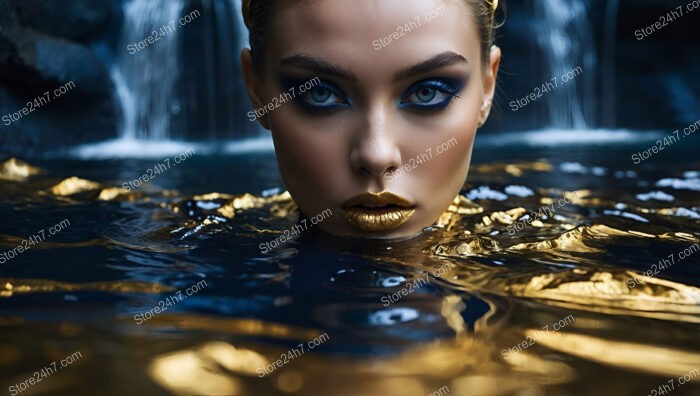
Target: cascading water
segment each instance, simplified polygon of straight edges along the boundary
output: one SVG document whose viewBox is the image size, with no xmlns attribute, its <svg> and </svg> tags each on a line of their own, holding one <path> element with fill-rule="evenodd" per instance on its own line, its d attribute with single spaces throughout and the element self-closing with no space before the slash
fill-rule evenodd
<svg viewBox="0 0 700 396">
<path fill-rule="evenodd" d="M 179 18 L 184 6 L 184 0 L 128 0 L 124 5 L 124 22 L 117 60 L 112 71 L 112 77 L 122 109 L 121 137 L 132 139 L 142 139 L 163 140 L 171 136 L 173 115 L 179 112 L 178 99 L 174 88 L 180 74 L 180 32 L 177 26 L 161 37 L 160 28 Z M 158 39 L 142 49 L 135 44 L 151 38 Z"/>
<path fill-rule="evenodd" d="M 559 79 L 559 84 L 556 88 L 556 95 L 547 100 L 549 108 L 549 121 L 551 127 L 565 129 L 584 129 L 595 122 L 595 113 L 594 102 L 597 98 L 595 87 L 596 55 L 591 24 L 585 4 L 579 0 L 535 1 L 535 19 L 543 21 L 535 30 L 537 41 L 545 57 L 548 78 L 559 78 L 580 67 L 582 72 L 564 84 Z"/>
<path fill-rule="evenodd" d="M 183 117 L 182 122 L 186 129 L 194 132 L 198 138 L 227 139 L 260 135 L 257 123 L 250 122 L 245 116 L 250 107 L 240 69 L 240 53 L 242 48 L 247 45 L 247 31 L 241 15 L 241 0 L 190 0 L 189 9 L 201 9 L 203 16 L 201 22 L 191 27 L 183 28 L 183 51 L 186 56 L 182 59 L 183 73 Z"/>
<path fill-rule="evenodd" d="M 242 48 L 247 45 L 247 33 L 241 13 L 241 0 L 123 0 L 124 21 L 116 61 L 111 70 L 117 100 L 121 108 L 121 118 L 119 139 L 76 147 L 72 152 L 82 158 L 103 158 L 126 157 L 157 158 L 167 155 L 174 155 L 196 146 L 197 153 L 215 152 L 226 153 L 257 152 L 269 152 L 274 149 L 269 134 L 263 134 L 257 123 L 249 121 L 246 114 L 251 108 L 241 74 L 239 56 Z M 175 28 L 167 30 L 166 26 Z"/>
<path fill-rule="evenodd" d="M 602 94 L 601 100 L 602 104 L 602 124 L 606 127 L 614 127 L 616 124 L 616 113 L 617 103 L 616 87 L 617 83 L 616 78 L 616 51 L 615 47 L 617 39 L 616 33 L 618 24 L 618 20 L 619 0 L 611 0 L 607 3 L 605 11 L 604 34 L 603 59 L 602 58 L 603 73 L 601 90 Z"/>
<path fill-rule="evenodd" d="M 116 61 L 111 72 L 122 114 L 120 134 L 123 139 L 133 139 L 159 141 L 174 139 L 190 139 L 197 140 L 248 136 L 257 134 L 257 126 L 244 118 L 244 106 L 248 106 L 238 63 L 240 51 L 248 41 L 240 12 L 242 0 L 126 0 L 123 6 L 124 23 Z M 185 14 L 194 16 L 188 25 L 180 25 L 179 21 Z M 133 44 L 148 40 L 149 36 L 157 40 L 139 48 Z M 172 25 L 174 29 L 160 30 Z"/>
</svg>

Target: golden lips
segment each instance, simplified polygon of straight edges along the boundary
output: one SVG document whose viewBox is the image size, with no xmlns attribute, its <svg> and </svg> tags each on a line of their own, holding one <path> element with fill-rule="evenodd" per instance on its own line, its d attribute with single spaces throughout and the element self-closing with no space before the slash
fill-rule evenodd
<svg viewBox="0 0 700 396">
<path fill-rule="evenodd" d="M 356 227 L 364 231 L 388 231 L 399 227 L 408 221 L 415 211 L 412 203 L 406 199 L 387 191 L 379 193 L 366 193 L 356 196 L 345 203 L 342 207 L 341 212 L 348 221 Z"/>
</svg>

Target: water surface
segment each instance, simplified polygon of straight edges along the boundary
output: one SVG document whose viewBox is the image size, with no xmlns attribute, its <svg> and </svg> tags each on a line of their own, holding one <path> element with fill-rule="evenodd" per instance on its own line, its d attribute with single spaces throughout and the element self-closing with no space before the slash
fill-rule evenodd
<svg viewBox="0 0 700 396">
<path fill-rule="evenodd" d="M 80 155 L 6 161 L 0 184 L 0 253 L 15 250 L 24 240 L 44 229 L 43 239 L 0 265 L 0 384 L 4 389 L 22 382 L 55 361 L 59 369 L 22 393 L 76 394 L 387 395 L 427 395 L 447 388 L 454 395 L 534 395 L 651 394 L 672 379 L 677 395 L 700 394 L 700 343 L 697 339 L 700 320 L 700 166 L 695 138 L 635 166 L 630 155 L 650 147 L 656 135 L 579 131 L 592 134 L 585 145 L 573 137 L 543 131 L 505 138 L 479 137 L 468 182 L 454 204 L 435 225 L 411 240 L 381 242 L 330 237 L 311 226 L 291 241 L 264 253 L 260 247 L 292 230 L 299 219 L 295 205 L 282 188 L 272 152 L 260 144 L 218 153 L 197 146 L 198 154 L 156 176 L 150 184 L 128 191 L 121 187 L 181 150 L 137 158 L 95 158 L 88 149 Z M 82 356 L 62 369 L 60 361 L 78 350 Z M 69 220 L 53 235 L 48 229 Z M 691 382 L 678 384 L 684 374 Z"/>
</svg>

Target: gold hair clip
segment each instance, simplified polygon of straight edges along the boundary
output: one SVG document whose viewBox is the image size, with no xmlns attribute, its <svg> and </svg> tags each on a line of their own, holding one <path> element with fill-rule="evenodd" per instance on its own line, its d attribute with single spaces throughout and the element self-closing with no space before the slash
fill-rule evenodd
<svg viewBox="0 0 700 396">
<path fill-rule="evenodd" d="M 487 4 L 489 4 L 491 8 L 491 10 L 495 12 L 498 6 L 498 0 L 486 0 Z"/>
</svg>

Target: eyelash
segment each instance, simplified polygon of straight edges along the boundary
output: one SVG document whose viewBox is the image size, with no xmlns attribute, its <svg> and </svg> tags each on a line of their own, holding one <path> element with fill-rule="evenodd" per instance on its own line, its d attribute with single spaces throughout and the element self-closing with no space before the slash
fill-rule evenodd
<svg viewBox="0 0 700 396">
<path fill-rule="evenodd" d="M 402 102 L 398 106 L 401 108 L 421 112 L 427 112 L 431 113 L 443 111 L 452 103 L 455 98 L 459 98 L 458 93 L 462 91 L 464 85 L 458 81 L 450 79 L 426 79 L 413 84 L 401 98 Z M 417 95 L 420 91 L 427 88 L 435 90 L 435 95 L 439 94 L 444 95 L 444 99 L 436 103 L 428 105 L 429 104 L 407 103 L 403 102 L 407 98 Z"/>
<path fill-rule="evenodd" d="M 447 78 L 432 78 L 419 81 L 411 85 L 402 96 L 398 105 L 399 109 L 404 109 L 415 112 L 424 113 L 437 113 L 444 110 L 453 102 L 455 98 L 461 98 L 457 94 L 463 90 L 465 83 L 458 80 Z M 351 107 L 351 101 L 337 85 L 329 81 L 321 80 L 318 84 L 309 90 L 302 94 L 296 95 L 292 100 L 302 109 L 313 114 L 327 114 L 346 109 Z M 421 90 L 426 88 L 435 90 L 435 94 L 433 98 L 438 95 L 444 96 L 444 99 L 435 104 L 421 104 L 413 102 L 406 102 L 407 99 L 418 94 Z M 318 89 L 325 89 L 329 93 L 328 99 L 335 97 L 333 103 L 322 105 L 314 104 L 310 103 L 309 98 L 312 93 L 317 92 Z M 282 79 L 282 85 L 288 92 L 294 87 L 302 86 L 305 80 L 290 80 Z"/>
<path fill-rule="evenodd" d="M 346 96 L 344 92 L 335 84 L 329 81 L 321 80 L 320 82 L 305 92 L 294 96 L 293 101 L 304 110 L 310 113 L 328 113 L 351 107 L 351 102 Z M 318 105 L 309 103 L 308 97 L 319 89 L 323 89 L 336 98 L 335 102 L 325 105 Z M 295 87 L 299 87 L 304 85 L 305 80 L 283 80 L 282 85 L 288 92 Z"/>
</svg>

